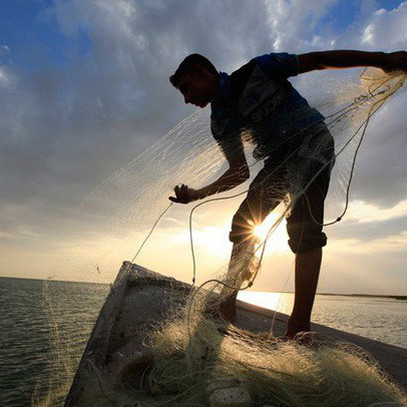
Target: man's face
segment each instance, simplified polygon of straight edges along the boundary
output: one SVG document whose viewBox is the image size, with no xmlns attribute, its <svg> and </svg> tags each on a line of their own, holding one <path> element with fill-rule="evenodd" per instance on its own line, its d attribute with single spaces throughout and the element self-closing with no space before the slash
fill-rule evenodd
<svg viewBox="0 0 407 407">
<path fill-rule="evenodd" d="M 215 76 L 210 74 L 206 71 L 201 71 L 199 72 L 195 72 L 188 74 L 182 76 L 179 82 L 177 87 L 184 97 L 186 103 L 190 103 L 196 106 L 203 108 L 208 105 L 216 94 L 216 83 Z"/>
</svg>

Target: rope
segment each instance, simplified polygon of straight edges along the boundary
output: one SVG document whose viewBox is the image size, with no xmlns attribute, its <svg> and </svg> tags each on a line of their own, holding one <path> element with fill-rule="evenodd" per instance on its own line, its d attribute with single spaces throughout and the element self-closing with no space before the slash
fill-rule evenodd
<svg viewBox="0 0 407 407">
<path fill-rule="evenodd" d="M 150 231 L 140 246 L 138 250 L 131 261 L 132 264 L 138 256 L 141 251 L 143 247 L 146 243 L 150 237 L 157 225 L 161 219 L 170 208 L 173 204 L 173 202 L 171 202 L 167 207 L 159 216 L 153 225 Z"/>
</svg>

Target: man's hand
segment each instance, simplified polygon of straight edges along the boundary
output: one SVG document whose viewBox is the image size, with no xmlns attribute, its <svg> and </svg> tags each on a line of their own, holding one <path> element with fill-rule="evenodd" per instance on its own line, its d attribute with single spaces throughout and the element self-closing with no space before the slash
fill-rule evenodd
<svg viewBox="0 0 407 407">
<path fill-rule="evenodd" d="M 175 197 L 171 196 L 168 198 L 173 202 L 187 204 L 192 201 L 199 199 L 197 192 L 197 191 L 182 184 L 181 187 L 177 185 L 174 189 L 175 195 Z"/>
<path fill-rule="evenodd" d="M 407 73 L 407 52 L 405 51 L 397 51 L 399 52 L 394 52 L 386 54 L 384 63 L 382 67 L 381 67 L 385 72 L 389 73 L 393 71 L 403 71 Z"/>
</svg>

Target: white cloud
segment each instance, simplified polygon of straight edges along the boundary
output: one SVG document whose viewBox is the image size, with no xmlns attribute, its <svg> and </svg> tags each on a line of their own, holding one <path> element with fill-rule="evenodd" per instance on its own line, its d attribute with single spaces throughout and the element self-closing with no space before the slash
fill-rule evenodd
<svg viewBox="0 0 407 407">
<path fill-rule="evenodd" d="M 4 44 L 0 46 L 0 57 L 5 55 L 9 53 L 10 52 L 10 48 L 6 45 Z"/>
<path fill-rule="evenodd" d="M 374 256 L 380 253 L 382 257 L 391 257 L 398 253 L 405 253 L 405 249 L 407 244 L 407 231 L 406 231 L 383 238 L 375 239 L 367 242 L 357 239 L 343 239 L 335 241 L 335 253 L 345 253 L 355 255 L 366 255 L 366 254 Z"/>
<path fill-rule="evenodd" d="M 361 42 L 362 44 L 371 48 L 394 50 L 405 49 L 407 40 L 407 32 L 406 28 L 407 24 L 407 3 L 403 2 L 398 8 L 388 11 L 382 9 L 375 11 L 364 27 Z"/>
<path fill-rule="evenodd" d="M 313 31 L 319 21 L 338 0 L 320 0 L 316 1 L 308 0 L 295 0 L 291 1 L 283 0 L 265 0 L 268 22 L 270 30 L 270 37 L 273 50 L 278 51 L 292 51 L 290 52 L 318 49 L 322 46 L 326 47 L 328 44 L 332 44 L 333 39 L 314 35 Z"/>
<path fill-rule="evenodd" d="M 400 201 L 395 205 L 393 207 L 387 208 L 378 207 L 378 206 L 361 201 L 356 200 L 351 202 L 350 201 L 349 210 L 345 220 L 350 221 L 355 221 L 359 223 L 385 222 L 392 219 L 396 219 L 407 215 L 407 200 Z"/>
<path fill-rule="evenodd" d="M 6 87 L 10 87 L 14 82 L 14 78 L 13 77 L 5 68 L 0 65 L 0 86 Z"/>
<path fill-rule="evenodd" d="M 10 69 L 9 69 L 1 63 L 1 59 L 4 58 L 10 54 L 10 49 L 6 44 L 5 46 L 4 44 L 0 46 L 0 87 L 4 87 L 6 88 L 11 86 L 15 83 L 16 79 L 16 75 L 12 73 Z"/>
</svg>

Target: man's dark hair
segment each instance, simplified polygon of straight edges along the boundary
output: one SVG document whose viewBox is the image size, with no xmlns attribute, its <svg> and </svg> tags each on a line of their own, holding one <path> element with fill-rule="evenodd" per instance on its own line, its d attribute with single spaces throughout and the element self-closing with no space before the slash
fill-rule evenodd
<svg viewBox="0 0 407 407">
<path fill-rule="evenodd" d="M 183 60 L 173 75 L 169 77 L 171 84 L 176 88 L 182 76 L 186 74 L 189 74 L 196 71 L 196 66 L 198 65 L 212 73 L 216 74 L 218 73 L 214 65 L 205 57 L 199 54 L 190 54 Z"/>
</svg>

